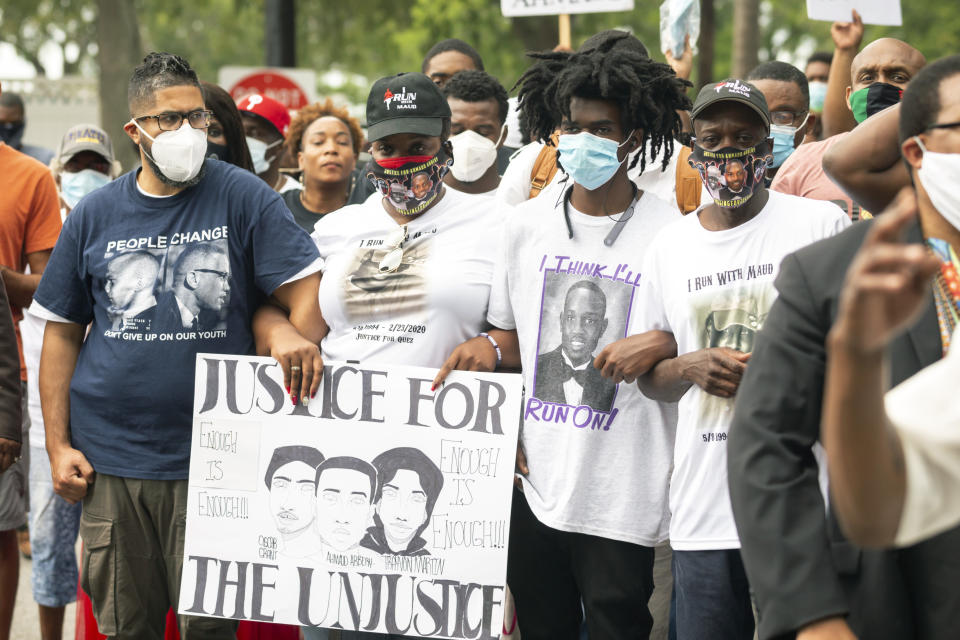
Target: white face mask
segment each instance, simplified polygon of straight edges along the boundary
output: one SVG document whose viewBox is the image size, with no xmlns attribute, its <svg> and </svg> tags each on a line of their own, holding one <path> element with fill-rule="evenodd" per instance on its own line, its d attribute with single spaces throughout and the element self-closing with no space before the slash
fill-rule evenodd
<svg viewBox="0 0 960 640">
<path fill-rule="evenodd" d="M 944 153 L 928 151 L 918 136 L 913 137 L 923 151 L 922 164 L 917 171 L 918 178 L 934 207 L 951 225 L 960 231 L 960 199 L 957 194 L 955 185 L 960 174 L 960 154 L 954 153 Z"/>
<path fill-rule="evenodd" d="M 254 171 L 259 175 L 268 171 L 272 163 L 277 158 L 276 154 L 272 159 L 267 160 L 266 155 L 268 150 L 282 143 L 283 139 L 276 140 L 274 143 L 268 144 L 250 136 L 246 136 L 247 145 L 250 152 L 254 167 Z"/>
<path fill-rule="evenodd" d="M 466 130 L 450 138 L 453 150 L 454 162 L 450 171 L 459 182 L 468 183 L 478 180 L 496 160 L 499 141 L 495 143 L 489 139 L 471 130 Z M 500 139 L 506 131 L 502 127 Z"/>
<path fill-rule="evenodd" d="M 206 155 L 207 141 L 206 129 L 196 129 L 190 126 L 185 117 L 180 128 L 175 131 L 163 131 L 155 138 L 146 133 L 134 119 L 130 120 L 144 136 L 153 141 L 151 153 L 145 153 L 168 179 L 174 182 L 186 182 L 194 178 L 199 173 Z"/>
</svg>

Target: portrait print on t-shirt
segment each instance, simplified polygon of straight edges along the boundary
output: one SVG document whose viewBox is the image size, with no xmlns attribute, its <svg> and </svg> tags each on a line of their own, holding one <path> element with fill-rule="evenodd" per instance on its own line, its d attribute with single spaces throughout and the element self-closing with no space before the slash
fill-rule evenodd
<svg viewBox="0 0 960 640">
<path fill-rule="evenodd" d="M 609 343 L 625 337 L 629 311 L 635 287 L 629 284 L 560 271 L 545 269 L 533 397 L 545 402 L 576 407 L 584 405 L 597 412 L 608 412 L 612 410 L 618 386 L 603 376 L 592 364 L 598 353 Z"/>
<path fill-rule="evenodd" d="M 173 242 L 168 238 L 147 243 L 148 247 L 126 250 L 117 242 L 110 242 L 105 256 L 106 270 L 102 283 L 110 325 L 105 334 L 106 338 L 149 340 L 156 339 L 169 340 L 225 337 L 231 288 L 229 250 L 224 227 L 209 232 L 179 234 L 173 238 L 183 242 Z"/>
<path fill-rule="evenodd" d="M 698 349 L 725 347 L 745 353 L 752 353 L 756 337 L 765 321 L 776 295 L 771 282 L 762 282 L 698 294 L 690 297 L 698 333 Z M 711 417 L 700 424 L 713 425 L 719 412 L 725 409 L 733 401 L 706 394 L 702 403 L 703 417 Z"/>
<path fill-rule="evenodd" d="M 426 264 L 430 251 L 431 238 L 422 238 L 422 232 L 408 239 L 400 248 L 404 251 L 399 265 L 393 272 L 381 268 L 382 260 L 394 247 L 386 246 L 383 239 L 368 239 L 362 241 L 346 271 L 343 284 L 346 315 L 352 323 L 401 316 L 425 310 L 427 302 Z"/>
</svg>

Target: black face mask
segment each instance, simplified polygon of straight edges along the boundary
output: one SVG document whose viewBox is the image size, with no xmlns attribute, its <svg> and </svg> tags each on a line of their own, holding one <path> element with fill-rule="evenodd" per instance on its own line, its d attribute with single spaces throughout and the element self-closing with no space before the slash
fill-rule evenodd
<svg viewBox="0 0 960 640">
<path fill-rule="evenodd" d="M 17 150 L 21 146 L 21 142 L 25 126 L 25 122 L 21 122 L 0 124 L 0 140 Z"/>
<path fill-rule="evenodd" d="M 228 146 L 215 143 L 208 141 L 207 144 L 207 157 L 220 160 L 224 162 L 232 163 L 232 159 L 229 147 Z"/>
<path fill-rule="evenodd" d="M 886 83 L 878 82 L 852 93 L 850 97 L 850 104 L 855 120 L 859 123 L 887 108 L 901 102 L 903 90 L 897 86 Z"/>
</svg>

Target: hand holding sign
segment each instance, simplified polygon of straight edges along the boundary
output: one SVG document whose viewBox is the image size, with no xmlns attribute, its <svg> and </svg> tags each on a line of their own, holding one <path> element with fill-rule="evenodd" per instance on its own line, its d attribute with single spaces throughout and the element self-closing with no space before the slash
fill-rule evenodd
<svg viewBox="0 0 960 640">
<path fill-rule="evenodd" d="M 902 26 L 902 16 L 900 0 L 807 0 L 808 18 L 815 20 L 821 20 L 833 22 L 841 22 L 848 21 L 853 11 L 857 11 L 862 17 L 862 22 L 868 24 Z"/>
<path fill-rule="evenodd" d="M 852 22 L 844 22 L 842 21 L 834 22 L 831 28 L 831 36 L 837 49 L 858 52 L 861 44 L 864 32 L 864 28 L 861 16 L 856 10 L 852 10 Z"/>
</svg>

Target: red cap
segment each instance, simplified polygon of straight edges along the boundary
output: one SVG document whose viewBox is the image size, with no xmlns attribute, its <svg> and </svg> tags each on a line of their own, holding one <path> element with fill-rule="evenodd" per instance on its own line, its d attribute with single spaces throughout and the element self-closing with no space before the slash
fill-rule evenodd
<svg viewBox="0 0 960 640">
<path fill-rule="evenodd" d="M 252 94 L 243 98 L 236 104 L 239 111 L 252 113 L 265 119 L 273 125 L 281 135 L 285 137 L 291 120 L 289 112 L 283 104 L 276 100 L 260 94 Z"/>
</svg>

